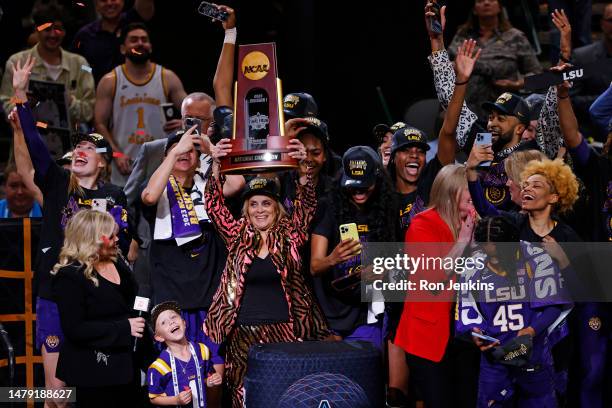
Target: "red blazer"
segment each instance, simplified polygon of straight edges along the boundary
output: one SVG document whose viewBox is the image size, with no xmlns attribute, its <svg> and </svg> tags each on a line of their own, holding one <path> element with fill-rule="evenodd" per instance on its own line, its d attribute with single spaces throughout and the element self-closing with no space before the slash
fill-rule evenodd
<svg viewBox="0 0 612 408">
<path fill-rule="evenodd" d="M 412 293 L 408 293 L 396 334 L 394 343 L 409 353 L 436 362 L 441 361 L 447 345 L 450 334 L 451 314 L 452 302 L 448 301 L 433 302 L 415 301 L 408 301 Z M 405 237 L 405 241 L 415 243 L 424 242 L 433 242 L 450 243 L 447 245 L 436 246 L 420 252 L 426 252 L 425 256 L 446 256 L 452 247 L 455 240 L 450 229 L 435 209 L 430 209 L 416 215 L 413 219 Z M 445 282 L 449 280 L 444 271 L 427 271 L 426 275 L 420 275 L 430 282 Z M 417 296 L 437 296 L 431 292 L 413 294 Z M 413 275 L 419 277 L 419 270 Z M 448 290 L 443 294 L 448 297 Z"/>
</svg>

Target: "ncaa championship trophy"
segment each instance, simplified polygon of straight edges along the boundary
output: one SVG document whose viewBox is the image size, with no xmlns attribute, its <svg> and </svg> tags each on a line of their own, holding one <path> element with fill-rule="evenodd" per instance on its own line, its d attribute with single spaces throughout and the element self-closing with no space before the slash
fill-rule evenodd
<svg viewBox="0 0 612 408">
<path fill-rule="evenodd" d="M 261 173 L 279 171 L 290 169 L 297 167 L 297 161 L 289 156 L 287 146 L 289 140 L 284 133 L 284 116 L 282 106 L 282 92 L 281 83 L 277 76 L 275 43 L 263 43 L 262 44 L 240 45 L 239 50 L 239 71 L 234 93 L 235 105 L 233 119 L 232 153 L 221 159 L 221 172 L 227 174 L 238 174 Z"/>
</svg>

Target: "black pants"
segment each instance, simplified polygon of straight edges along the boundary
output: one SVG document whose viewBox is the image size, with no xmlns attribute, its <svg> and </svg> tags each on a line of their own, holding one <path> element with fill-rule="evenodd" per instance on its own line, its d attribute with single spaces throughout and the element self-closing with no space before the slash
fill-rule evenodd
<svg viewBox="0 0 612 408">
<path fill-rule="evenodd" d="M 410 372 L 410 379 L 419 391 L 427 408 L 472 408 L 476 406 L 477 398 L 479 362 L 480 352 L 474 345 L 460 340 L 452 339 L 447 346 L 445 354 L 440 362 L 435 362 L 407 353 L 407 362 Z"/>
</svg>

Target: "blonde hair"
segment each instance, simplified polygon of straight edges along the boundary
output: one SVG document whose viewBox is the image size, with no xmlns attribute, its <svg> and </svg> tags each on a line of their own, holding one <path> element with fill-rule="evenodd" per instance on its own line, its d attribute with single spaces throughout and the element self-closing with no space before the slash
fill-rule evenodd
<svg viewBox="0 0 612 408">
<path fill-rule="evenodd" d="M 272 197 L 270 197 L 276 204 L 276 216 L 272 225 L 276 225 L 282 218 L 287 216 L 287 213 L 283 205 L 279 201 Z M 254 194 L 254 195 L 244 200 L 242 208 L 242 215 L 248 219 L 248 203 L 251 198 L 256 195 L 265 195 L 263 194 Z"/>
<path fill-rule="evenodd" d="M 64 244 L 61 250 L 58 263 L 53 267 L 52 274 L 56 275 L 59 269 L 75 262 L 85 267 L 84 274 L 86 278 L 92 281 L 95 286 L 98 286 L 98 280 L 95 275 L 94 266 L 99 260 L 99 251 L 104 241 L 100 238 L 104 235 L 110 238 L 114 234 L 116 222 L 109 213 L 92 210 L 81 210 L 68 221 L 65 232 Z"/>
<path fill-rule="evenodd" d="M 542 161 L 546 159 L 546 157 L 540 150 L 526 150 L 524 151 L 518 151 L 513 153 L 504 161 L 505 171 L 508 176 L 508 178 L 516 184 L 520 185 L 521 181 L 521 174 L 527 164 L 532 161 Z"/>
<path fill-rule="evenodd" d="M 457 237 L 459 228 L 461 221 L 458 207 L 460 196 L 463 191 L 467 189 L 466 173 L 464 165 L 455 164 L 444 166 L 439 172 L 433 183 L 430 194 L 430 207 L 435 209 L 450 228 L 455 238 Z"/>
<path fill-rule="evenodd" d="M 546 178 L 553 192 L 559 196 L 559 199 L 555 206 L 557 212 L 562 213 L 570 210 L 575 202 L 578 198 L 578 193 L 579 185 L 576 177 L 569 166 L 564 163 L 561 159 L 552 160 L 546 159 L 540 162 L 536 161 L 530 162 L 525 168 L 521 174 L 521 180 L 526 180 L 533 175 L 540 175 Z"/>
</svg>

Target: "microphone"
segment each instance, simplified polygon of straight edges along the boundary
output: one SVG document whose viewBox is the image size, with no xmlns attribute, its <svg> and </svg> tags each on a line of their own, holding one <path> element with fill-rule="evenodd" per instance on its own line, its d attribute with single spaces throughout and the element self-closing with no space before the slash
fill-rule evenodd
<svg viewBox="0 0 612 408">
<path fill-rule="evenodd" d="M 138 311 L 137 317 L 141 317 L 148 312 L 149 308 L 150 298 L 143 296 L 136 296 L 135 299 L 133 309 Z M 137 349 L 138 337 L 134 338 L 133 352 L 135 353 Z M 146 322 L 145 324 L 145 330 L 146 328 Z"/>
</svg>

